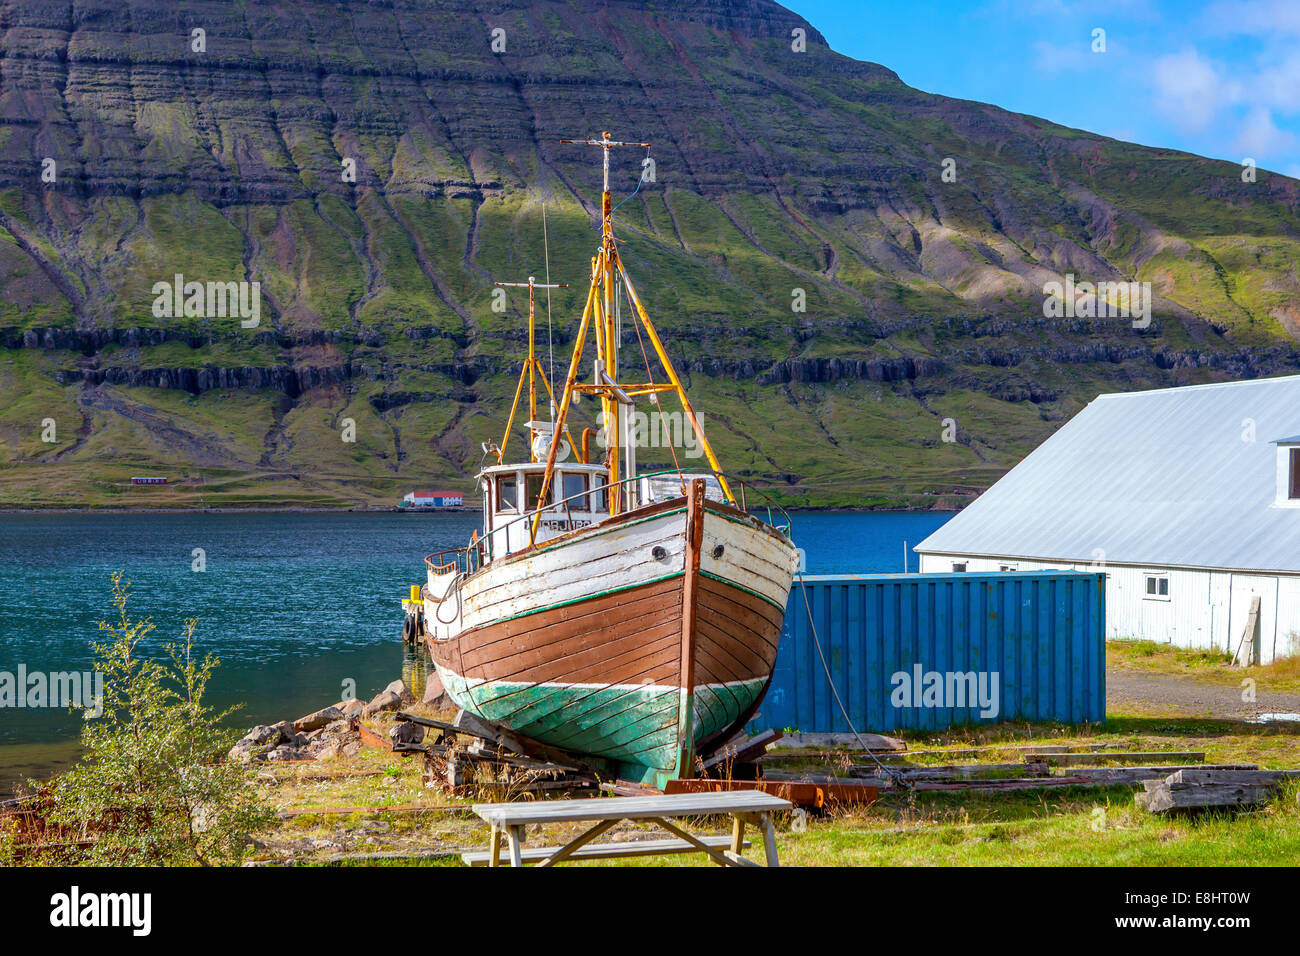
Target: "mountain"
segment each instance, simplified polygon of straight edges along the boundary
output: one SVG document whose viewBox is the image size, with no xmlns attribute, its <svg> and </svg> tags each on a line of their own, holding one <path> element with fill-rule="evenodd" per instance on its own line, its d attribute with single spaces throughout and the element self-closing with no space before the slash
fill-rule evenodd
<svg viewBox="0 0 1300 956">
<path fill-rule="evenodd" d="M 5 0 L 0 18 L 0 506 L 371 506 L 431 484 L 468 491 L 486 440 L 498 440 L 522 358 L 526 296 L 515 291 L 494 311 L 493 280 L 568 282 L 539 314 L 561 366 L 580 311 L 600 198 L 599 150 L 558 141 L 600 134 L 649 143 L 655 181 L 637 185 L 646 151 L 614 150 L 611 174 L 623 253 L 728 470 L 766 480 L 784 503 L 925 507 L 956 502 L 990 483 L 1099 392 L 1272 374 L 1300 368 L 1298 182 L 1263 170 L 1248 183 L 1237 166 L 1177 152 L 1143 148 L 981 104 L 919 93 L 886 68 L 835 54 L 812 25 L 768 0 L 660 0 L 656 2 L 81 0 Z M 1150 323 L 1066 313 L 1043 290 L 1070 281 L 1150 283 Z M 185 283 L 259 282 L 259 321 L 172 313 L 158 287 L 180 275 Z M 131 487 L 130 475 L 168 475 L 168 488 Z M 629 327 L 624 363 L 641 357 Z M 669 462 L 661 449 L 641 453 L 644 464 Z"/>
</svg>

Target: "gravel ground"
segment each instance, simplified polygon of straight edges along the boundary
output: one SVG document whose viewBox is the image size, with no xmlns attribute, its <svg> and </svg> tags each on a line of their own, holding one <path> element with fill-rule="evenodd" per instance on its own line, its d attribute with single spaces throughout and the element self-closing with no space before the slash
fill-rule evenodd
<svg viewBox="0 0 1300 956">
<path fill-rule="evenodd" d="M 1155 711 L 1173 716 L 1205 716 L 1227 719 L 1249 719 L 1267 713 L 1300 713 L 1300 694 L 1287 692 L 1270 692 L 1262 685 L 1255 687 L 1255 701 L 1242 701 L 1244 688 L 1196 681 L 1167 675 L 1139 675 L 1111 669 L 1106 676 L 1108 709 L 1145 712 Z"/>
</svg>

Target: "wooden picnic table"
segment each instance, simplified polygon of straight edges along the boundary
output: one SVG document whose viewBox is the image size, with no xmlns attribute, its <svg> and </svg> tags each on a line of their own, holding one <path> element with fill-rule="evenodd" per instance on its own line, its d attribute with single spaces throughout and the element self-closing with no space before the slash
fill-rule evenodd
<svg viewBox="0 0 1300 956">
<path fill-rule="evenodd" d="M 500 865 L 502 835 L 508 839 L 511 866 L 522 866 L 528 861 L 546 867 L 570 859 L 604 858 L 699 851 L 721 866 L 757 866 L 743 856 L 745 824 L 757 825 L 763 835 L 767 866 L 779 866 L 772 813 L 792 809 L 792 802 L 762 791 L 688 793 L 656 796 L 552 800 L 472 805 L 473 812 L 492 825 L 490 851 L 464 854 L 465 861 L 471 864 Z M 584 822 L 594 825 L 563 846 L 523 849 L 525 827 L 529 824 Z M 597 844 L 589 842 L 623 821 L 652 822 L 676 837 L 669 840 Z M 696 837 L 671 821 L 685 817 L 727 814 L 733 818 L 732 837 Z"/>
</svg>

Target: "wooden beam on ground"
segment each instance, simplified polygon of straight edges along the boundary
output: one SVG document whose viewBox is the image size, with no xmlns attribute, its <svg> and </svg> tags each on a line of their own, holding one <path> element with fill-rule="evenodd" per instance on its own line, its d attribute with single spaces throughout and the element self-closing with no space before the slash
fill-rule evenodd
<svg viewBox="0 0 1300 956">
<path fill-rule="evenodd" d="M 257 774 L 257 780 L 261 781 L 283 783 L 305 782 L 309 781 L 316 782 L 340 778 L 367 776 L 376 776 L 388 772 L 387 768 L 371 769 L 356 769 L 314 772 L 308 773 L 297 771 L 286 773 L 280 773 L 268 772 L 270 764 L 264 769 L 259 770 Z"/>
<path fill-rule="evenodd" d="M 301 863 L 309 863 L 314 865 L 356 862 L 373 862 L 395 860 L 425 861 L 457 858 L 461 852 L 456 850 L 438 850 L 436 851 L 391 851 L 345 854 L 335 854 L 317 857 L 293 857 L 245 861 L 241 866 L 252 868 L 286 866 L 295 866 Z"/>
<path fill-rule="evenodd" d="M 872 733 L 864 733 L 857 735 L 849 733 L 785 733 L 781 740 L 773 743 L 773 747 L 783 749 L 791 748 L 814 747 L 830 748 L 834 747 L 865 748 L 872 751 L 904 751 L 908 749 L 906 743 L 900 739 Z"/>
<path fill-rule="evenodd" d="M 984 754 L 1002 752 L 1035 755 L 1095 752 L 1105 750 L 1113 746 L 1106 744 L 1087 744 L 1083 745 L 1016 745 L 930 750 L 912 750 L 902 753 L 891 753 L 878 755 L 883 762 L 907 761 L 924 757 L 945 757 L 949 758 L 978 757 Z"/>
<path fill-rule="evenodd" d="M 1177 751 L 1137 752 L 1127 751 L 1115 752 L 1042 754 L 1026 754 L 1024 758 L 1026 762 L 1044 762 L 1054 766 L 1070 766 L 1097 765 L 1109 762 L 1132 763 L 1142 762 L 1151 763 L 1161 761 L 1181 761 L 1197 763 L 1204 762 L 1206 752 Z"/>
<path fill-rule="evenodd" d="M 1069 772 L 1071 776 L 1084 778 L 1093 781 L 1102 786 L 1139 785 L 1149 781 L 1162 781 L 1171 774 L 1183 769 L 1176 765 L 1159 765 L 1138 767 L 1085 767 L 1071 768 Z M 1238 771 L 1248 771 L 1257 769 L 1257 765 L 1247 764 L 1237 765 L 1231 764 L 1198 766 L 1197 770 Z"/>
<path fill-rule="evenodd" d="M 855 777 L 868 776 L 897 776 L 910 780 L 958 780 L 1008 778 L 1047 777 L 1050 772 L 1046 764 L 1041 762 L 1021 763 L 978 764 L 925 767 L 891 767 L 889 774 L 884 774 L 879 767 L 869 764 L 855 765 L 851 771 Z"/>
<path fill-rule="evenodd" d="M 283 811 L 277 814 L 279 819 L 290 819 L 302 816 L 317 815 L 335 815 L 405 813 L 444 813 L 471 812 L 471 807 L 465 804 L 447 805 L 412 805 L 330 807 L 298 809 Z"/>
<path fill-rule="evenodd" d="M 1214 783 L 1237 783 L 1251 785 L 1280 785 L 1291 779 L 1300 778 L 1300 770 L 1262 770 L 1255 768 L 1198 768 L 1178 768 L 1166 778 L 1166 782 L 1172 785 L 1182 785 L 1193 786 Z"/>
<path fill-rule="evenodd" d="M 1258 805 L 1272 799 L 1287 781 L 1300 778 L 1300 770 L 1217 769 L 1201 768 L 1180 768 L 1162 780 L 1144 781 L 1144 790 L 1135 795 L 1135 802 L 1153 813 L 1213 808 L 1231 809 Z"/>
<path fill-rule="evenodd" d="M 1176 787 L 1161 783 L 1155 789 L 1135 794 L 1135 801 L 1153 813 L 1161 813 L 1181 809 L 1229 808 L 1253 806 L 1266 802 L 1277 792 L 1277 785 L 1252 785 L 1236 783 L 1212 783 L 1196 786 Z"/>
<path fill-rule="evenodd" d="M 358 720 L 356 725 L 362 744 L 389 753 L 393 752 L 393 744 L 365 724 Z"/>
<path fill-rule="evenodd" d="M 1016 745 L 926 750 L 907 750 L 895 752 L 883 752 L 856 750 L 825 750 L 800 752 L 782 749 L 775 745 L 757 761 L 765 765 L 803 761 L 820 760 L 826 762 L 838 762 L 871 753 L 883 763 L 909 762 L 923 758 L 977 758 L 986 754 L 1001 752 L 1034 755 L 1099 752 L 1116 746 L 1107 744 L 1085 744 L 1081 745 Z"/>
<path fill-rule="evenodd" d="M 1020 790 L 1057 789 L 1068 787 L 1095 787 L 1136 786 L 1153 782 L 1162 783 L 1171 774 L 1179 772 L 1248 772 L 1258 770 L 1255 765 L 1223 764 L 1190 769 L 1172 765 L 1140 767 L 1089 767 L 1073 768 L 1063 775 L 1053 776 L 1043 773 L 1039 776 L 1022 775 L 1011 778 L 981 779 L 977 776 L 957 775 L 930 777 L 911 775 L 909 770 L 860 776 L 855 779 L 884 790 L 953 791 L 988 793 Z M 768 780 L 813 783 L 820 785 L 831 785 L 844 782 L 842 778 L 826 775 L 784 773 L 773 771 L 766 774 Z M 955 769 L 979 771 L 981 764 Z M 1300 771 L 1279 771 L 1274 773 L 1300 776 Z M 1036 766 L 1014 764 L 1001 766 L 1021 768 Z"/>
<path fill-rule="evenodd" d="M 822 783 L 808 783 L 793 781 L 763 780 L 723 780 L 711 778 L 684 778 L 668 781 L 663 792 L 667 795 L 686 793 L 723 792 L 739 790 L 757 790 L 775 795 L 802 807 L 823 808 L 830 804 L 859 805 L 871 805 L 878 797 L 878 788 L 870 784 L 854 782 Z"/>
<path fill-rule="evenodd" d="M 763 756 L 769 746 L 782 738 L 782 733 L 777 730 L 766 730 L 751 738 L 743 736 L 728 743 L 698 765 L 698 770 L 702 776 L 711 776 L 710 771 L 716 769 L 720 770 L 727 764 L 750 763 Z"/>
</svg>

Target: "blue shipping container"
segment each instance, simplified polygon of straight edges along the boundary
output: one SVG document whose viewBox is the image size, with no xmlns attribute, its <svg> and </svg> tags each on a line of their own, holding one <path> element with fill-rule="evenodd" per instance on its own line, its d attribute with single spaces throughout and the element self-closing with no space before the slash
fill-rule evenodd
<svg viewBox="0 0 1300 956">
<path fill-rule="evenodd" d="M 827 679 L 827 668 L 857 731 L 937 730 L 957 725 L 1006 721 L 1100 722 L 1105 719 L 1104 573 L 1051 571 L 990 573 L 840 575 L 805 576 L 795 581 L 786 611 L 773 682 L 751 727 L 811 732 L 849 732 Z M 809 629 L 809 605 L 825 659 L 825 668 Z"/>
</svg>

